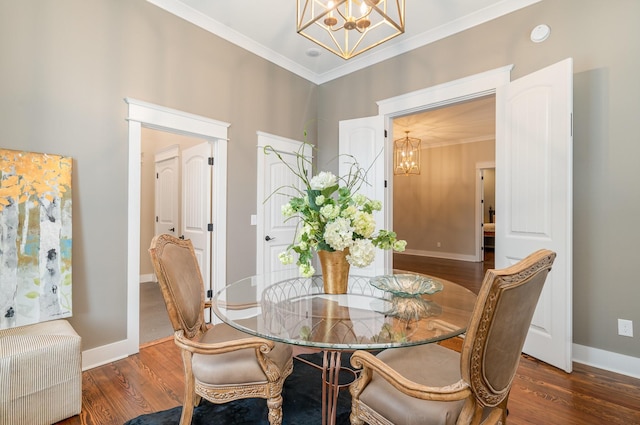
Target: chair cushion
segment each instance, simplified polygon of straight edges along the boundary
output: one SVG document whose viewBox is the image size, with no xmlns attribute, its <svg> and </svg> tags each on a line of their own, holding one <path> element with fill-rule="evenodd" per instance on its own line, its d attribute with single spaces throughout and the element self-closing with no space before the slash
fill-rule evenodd
<svg viewBox="0 0 640 425">
<path fill-rule="evenodd" d="M 413 425 L 447 424 L 452 425 L 456 422 L 465 401 L 440 402 L 421 400 L 405 395 L 374 373 L 372 380 L 362 393 L 360 398 L 361 402 L 370 407 L 394 424 Z M 404 348 L 387 349 L 376 356 L 382 360 L 390 367 L 408 379 L 420 384 L 437 387 L 453 384 L 460 380 L 460 357 L 459 353 L 436 344 L 428 344 Z"/>
<path fill-rule="evenodd" d="M 257 361 L 254 348 L 240 350 L 222 354 L 210 355 L 194 354 L 192 363 L 194 377 L 200 382 L 213 385 L 227 385 L 261 383 L 267 383 L 267 378 Z M 219 324 L 210 328 L 201 338 L 202 343 L 216 343 L 246 338 L 250 336 L 226 324 Z M 291 359 L 292 351 L 291 347 L 285 344 L 276 343 L 274 349 L 265 356 L 270 359 L 282 370 L 289 359 Z"/>
</svg>

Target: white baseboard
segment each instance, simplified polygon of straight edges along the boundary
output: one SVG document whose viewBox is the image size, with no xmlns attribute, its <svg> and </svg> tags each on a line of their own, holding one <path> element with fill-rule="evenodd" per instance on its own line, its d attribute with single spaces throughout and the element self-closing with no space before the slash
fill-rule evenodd
<svg viewBox="0 0 640 425">
<path fill-rule="evenodd" d="M 90 369 L 115 361 L 125 358 L 130 355 L 138 352 L 139 348 L 132 345 L 129 339 L 126 339 L 109 344 L 86 350 L 82 352 L 82 370 L 84 371 Z"/>
<path fill-rule="evenodd" d="M 157 282 L 157 280 L 155 276 L 156 275 L 152 273 L 150 274 L 141 274 L 140 277 L 140 283 L 151 282 Z"/>
<path fill-rule="evenodd" d="M 640 358 L 630 356 L 581 345 L 577 344 L 573 344 L 573 361 L 579 363 L 613 372 L 640 379 Z"/>
<path fill-rule="evenodd" d="M 401 253 L 395 253 L 395 255 L 401 255 L 403 254 L 419 256 L 439 258 L 456 260 L 472 262 L 478 262 L 474 255 L 468 255 L 453 253 L 434 251 L 415 250 L 407 249 Z"/>
</svg>

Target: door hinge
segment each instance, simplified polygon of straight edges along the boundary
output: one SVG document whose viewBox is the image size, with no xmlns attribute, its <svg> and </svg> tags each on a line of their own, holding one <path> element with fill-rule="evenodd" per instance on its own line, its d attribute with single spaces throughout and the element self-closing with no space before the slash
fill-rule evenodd
<svg viewBox="0 0 640 425">
<path fill-rule="evenodd" d="M 156 179 L 159 179 L 159 173 L 156 173 Z"/>
<path fill-rule="evenodd" d="M 213 166 L 214 164 L 214 159 L 213 157 L 209 157 L 208 160 L 208 165 L 209 165 Z"/>
<path fill-rule="evenodd" d="M 387 138 L 387 131 L 385 128 L 384 133 L 384 138 Z"/>
<path fill-rule="evenodd" d="M 157 215 L 155 218 L 155 219 L 156 224 L 159 220 Z"/>
<path fill-rule="evenodd" d="M 573 137 L 573 113 L 571 113 L 570 116 L 570 136 Z"/>
<path fill-rule="evenodd" d="M 208 289 L 206 293 L 206 297 L 208 298 L 212 298 L 213 294 L 213 291 L 210 289 Z"/>
<path fill-rule="evenodd" d="M 384 188 L 387 188 L 387 180 L 385 180 L 384 183 Z"/>
<path fill-rule="evenodd" d="M 213 232 L 213 224 L 211 223 L 210 222 L 207 226 L 207 230 L 210 232 Z"/>
</svg>

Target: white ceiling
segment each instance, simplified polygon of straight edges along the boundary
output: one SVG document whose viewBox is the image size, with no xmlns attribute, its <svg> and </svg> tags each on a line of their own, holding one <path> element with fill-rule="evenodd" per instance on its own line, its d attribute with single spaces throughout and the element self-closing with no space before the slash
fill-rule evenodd
<svg viewBox="0 0 640 425">
<path fill-rule="evenodd" d="M 151 3 L 317 84 L 323 83 L 432 42 L 540 1 L 536 0 L 406 0 L 406 29 L 405 33 L 369 51 L 349 60 L 344 60 L 296 33 L 296 0 L 146 0 Z M 411 137 L 421 138 L 423 147 L 491 140 L 495 139 L 495 96 L 488 97 L 395 119 L 393 125 L 393 140 L 404 137 L 406 129 Z M 320 55 L 314 58 L 305 53 L 310 49 L 320 50 Z"/>
<path fill-rule="evenodd" d="M 344 60 L 296 33 L 296 0 L 146 0 L 153 4 L 299 75 L 317 84 L 323 83 L 470 28 L 535 3 L 542 0 L 406 0 L 405 33 L 349 60 Z M 316 49 L 321 53 L 316 58 L 305 54 L 310 49 Z"/>
<path fill-rule="evenodd" d="M 409 136 L 421 139 L 423 148 L 484 141 L 495 140 L 495 123 L 496 117 L 495 96 L 491 95 L 437 109 L 397 118 L 393 120 L 393 140 L 406 137 L 405 131 L 410 131 Z"/>
</svg>

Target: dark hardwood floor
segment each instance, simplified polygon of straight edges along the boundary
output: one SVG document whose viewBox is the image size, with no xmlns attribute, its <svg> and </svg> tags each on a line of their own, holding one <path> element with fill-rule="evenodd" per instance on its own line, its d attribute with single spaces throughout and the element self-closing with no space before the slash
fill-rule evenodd
<svg viewBox="0 0 640 425">
<path fill-rule="evenodd" d="M 471 262 L 454 260 L 419 256 L 395 253 L 393 257 L 393 265 L 394 269 L 423 273 L 455 282 L 469 289 L 477 294 L 485 274 L 486 270 L 494 267 L 494 252 L 486 252 L 484 262 Z"/>
<path fill-rule="evenodd" d="M 510 394 L 508 425 L 640 425 L 640 380 L 579 364 L 574 364 L 574 371 L 569 374 L 527 356 L 523 356 Z M 81 415 L 62 421 L 58 425 L 93 424 L 100 425 L 121 425 L 128 420 L 142 414 L 167 409 L 181 404 L 183 393 L 182 365 L 179 350 L 170 338 L 142 347 L 139 354 L 83 372 L 83 407 Z M 463 284 L 477 293 L 486 268 L 490 268 L 493 264 L 471 263 L 396 254 L 393 266 L 398 269 L 421 272 Z M 459 341 L 452 340 L 445 344 L 455 349 L 459 348 Z"/>
</svg>

